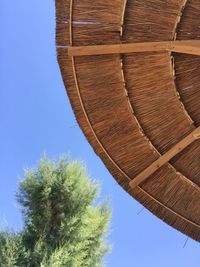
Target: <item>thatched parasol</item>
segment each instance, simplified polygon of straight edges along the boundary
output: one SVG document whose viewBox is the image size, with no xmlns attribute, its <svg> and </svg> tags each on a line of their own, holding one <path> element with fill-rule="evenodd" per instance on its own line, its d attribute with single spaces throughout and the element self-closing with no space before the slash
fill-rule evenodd
<svg viewBox="0 0 200 267">
<path fill-rule="evenodd" d="M 127 0 L 56 0 L 57 20 L 57 47 L 58 59 L 69 97 L 79 124 L 88 140 L 119 184 L 136 199 L 153 213 L 170 225 L 196 240 L 200 241 L 200 111 L 200 35 L 200 0 Z"/>
</svg>

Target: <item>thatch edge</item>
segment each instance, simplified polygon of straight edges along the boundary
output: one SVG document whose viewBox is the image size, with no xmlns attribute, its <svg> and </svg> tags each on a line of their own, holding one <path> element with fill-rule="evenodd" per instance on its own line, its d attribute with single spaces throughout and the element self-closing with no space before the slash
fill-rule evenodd
<svg viewBox="0 0 200 267">
<path fill-rule="evenodd" d="M 78 113 L 74 110 L 76 110 L 79 103 L 73 100 L 75 100 L 73 94 L 70 93 L 70 89 L 67 90 L 68 94 L 72 104 L 74 112 L 76 116 L 78 122 L 84 133 L 86 137 L 93 146 L 95 149 L 95 151 L 106 164 L 107 167 L 117 180 L 118 183 L 127 191 L 138 200 L 153 213 L 161 219 L 170 225 L 182 231 L 189 235 L 193 238 L 197 240 L 199 240 L 200 239 L 199 235 L 197 239 L 196 231 L 193 231 L 196 233 L 194 234 L 192 229 L 190 223 L 192 223 L 191 221 L 186 222 L 185 221 L 186 225 L 181 225 L 176 219 L 173 223 L 169 217 L 168 219 L 168 212 L 174 214 L 173 210 L 172 210 L 168 208 L 168 209 L 164 211 L 165 215 L 165 216 L 157 211 L 156 213 L 155 209 L 156 211 L 156 206 L 157 204 L 162 211 L 162 205 L 160 208 L 161 203 L 155 199 L 141 188 L 139 187 L 141 190 L 141 195 L 139 196 L 137 189 L 131 192 L 129 187 L 128 189 L 128 185 L 127 182 L 128 181 L 124 182 L 124 178 L 123 176 L 119 176 L 119 173 L 114 174 L 116 173 L 113 169 L 112 163 L 112 158 L 107 158 L 108 155 L 107 155 L 106 151 L 100 151 L 99 145 L 96 141 L 98 140 L 95 140 L 94 136 L 90 136 L 89 132 L 92 134 L 88 129 L 86 124 L 88 123 L 87 120 L 83 122 L 83 117 L 79 117 Z M 154 207 L 150 204 L 147 203 L 149 199 L 143 199 L 143 194 L 144 195 L 150 198 L 149 203 L 154 201 Z M 73 66 L 68 65 L 70 66 L 67 66 L 68 70 L 67 72 L 69 72 L 73 71 L 73 67 Z M 67 76 L 66 75 L 64 67 L 62 70 L 63 77 Z M 68 87 L 70 88 L 71 86 L 71 91 L 75 90 L 72 84 Z M 68 81 L 63 78 L 65 83 L 67 89 L 67 87 Z M 193 226 L 198 228 L 199 231 L 199 225 L 195 225 L 193 224 Z M 82 108 L 80 104 L 80 101 L 79 104 L 79 108 Z M 59 50 L 58 52 L 58 58 L 59 56 Z M 177 212 L 175 216 L 178 216 Z M 184 216 L 182 219 L 185 220 Z M 165 209 L 167 208 L 165 205 Z M 71 66 L 72 68 L 70 71 Z M 85 117 L 84 120 L 86 119 Z M 107 159 L 104 158 L 106 157 Z M 176 225 L 178 224 L 179 226 Z"/>
</svg>

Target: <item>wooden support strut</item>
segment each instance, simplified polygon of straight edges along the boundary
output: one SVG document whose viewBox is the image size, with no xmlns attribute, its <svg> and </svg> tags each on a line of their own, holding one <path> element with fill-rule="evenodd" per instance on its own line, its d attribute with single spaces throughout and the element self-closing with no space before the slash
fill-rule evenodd
<svg viewBox="0 0 200 267">
<path fill-rule="evenodd" d="M 133 188 L 134 188 L 140 184 L 144 181 L 151 175 L 154 173 L 165 164 L 167 163 L 175 156 L 187 147 L 196 140 L 199 139 L 200 139 L 200 127 L 198 127 L 191 133 L 178 143 L 176 145 L 163 155 L 159 157 L 159 158 L 143 171 L 132 180 L 129 183 L 130 187 Z"/>
<path fill-rule="evenodd" d="M 90 56 L 95 55 L 118 54 L 128 53 L 151 52 L 161 52 L 165 51 L 181 53 L 189 54 L 194 55 L 200 55 L 200 40 L 188 40 L 184 41 L 174 41 L 152 42 L 137 43 L 119 44 L 104 45 L 82 46 L 71 46 L 67 48 L 68 50 L 68 55 L 71 56 Z"/>
</svg>

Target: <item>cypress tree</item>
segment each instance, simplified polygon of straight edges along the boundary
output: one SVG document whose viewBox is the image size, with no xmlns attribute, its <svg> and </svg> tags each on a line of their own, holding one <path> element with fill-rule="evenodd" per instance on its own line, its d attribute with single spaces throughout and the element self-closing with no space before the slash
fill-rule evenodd
<svg viewBox="0 0 200 267">
<path fill-rule="evenodd" d="M 107 204 L 103 203 L 94 206 L 94 202 L 98 195 L 99 185 L 94 181 L 90 179 L 84 167 L 78 162 L 71 162 L 65 158 L 57 161 L 48 160 L 47 158 L 43 158 L 40 162 L 38 168 L 33 170 L 29 169 L 25 171 L 25 176 L 19 185 L 19 191 L 17 195 L 17 199 L 21 206 L 24 220 L 24 229 L 19 233 L 15 233 L 1 232 L 0 239 L 0 256 L 3 255 L 1 266 L 36 267 L 59 267 L 63 266 L 72 267 L 99 267 L 103 265 L 103 261 L 104 255 L 109 251 L 109 246 L 105 240 L 108 228 L 108 224 L 110 219 L 110 211 Z"/>
</svg>

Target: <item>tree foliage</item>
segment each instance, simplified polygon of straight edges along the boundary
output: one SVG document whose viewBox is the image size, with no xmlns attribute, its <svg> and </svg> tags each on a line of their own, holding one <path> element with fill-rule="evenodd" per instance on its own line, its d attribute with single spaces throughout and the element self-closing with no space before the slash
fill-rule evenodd
<svg viewBox="0 0 200 267">
<path fill-rule="evenodd" d="M 19 233 L 10 233 L 5 231 L 0 233 L 0 266 L 4 267 L 51 267 L 59 267 L 63 266 L 72 267 L 97 267 L 102 266 L 104 255 L 109 251 L 109 246 L 105 240 L 106 235 L 110 218 L 110 212 L 107 204 L 103 203 L 98 205 L 94 205 L 94 201 L 97 197 L 99 187 L 97 183 L 89 178 L 84 167 L 79 162 L 70 162 L 66 159 L 62 159 L 57 161 L 51 161 L 43 157 L 37 169 L 25 171 L 25 178 L 19 183 L 19 191 L 17 195 L 17 199 L 21 206 L 24 219 L 24 229 Z"/>
</svg>

